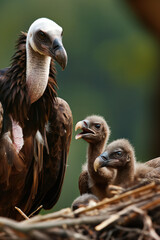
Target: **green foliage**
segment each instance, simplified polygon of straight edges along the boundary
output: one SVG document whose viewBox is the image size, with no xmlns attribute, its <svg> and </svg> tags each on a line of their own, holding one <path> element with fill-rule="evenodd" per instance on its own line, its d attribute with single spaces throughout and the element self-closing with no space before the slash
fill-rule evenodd
<svg viewBox="0 0 160 240">
<path fill-rule="evenodd" d="M 105 72 L 112 76 L 116 81 L 123 82 L 126 84 L 144 84 L 151 79 L 156 69 L 156 64 L 157 60 L 155 56 L 156 56 L 157 52 L 157 48 L 154 46 L 152 41 L 144 40 L 144 36 L 136 35 L 131 33 L 130 35 L 112 39 L 106 39 L 101 45 L 96 48 L 95 55 L 95 59 L 97 63 L 97 66 Z"/>
</svg>

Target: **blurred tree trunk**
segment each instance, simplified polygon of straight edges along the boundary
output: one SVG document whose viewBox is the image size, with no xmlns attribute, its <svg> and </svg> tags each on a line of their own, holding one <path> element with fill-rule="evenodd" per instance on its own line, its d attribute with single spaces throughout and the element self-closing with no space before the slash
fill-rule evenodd
<svg viewBox="0 0 160 240">
<path fill-rule="evenodd" d="M 139 20 L 144 24 L 157 40 L 160 47 L 160 0 L 126 0 L 126 2 L 130 5 L 132 9 L 136 14 Z M 160 156 L 160 68 L 159 66 L 159 71 L 157 76 L 157 80 L 155 82 L 155 86 L 154 93 L 152 97 L 151 105 L 152 117 L 151 131 L 152 135 L 149 141 L 151 141 L 149 143 L 151 147 L 150 151 L 150 155 L 153 157 Z M 160 58 L 160 54 L 159 52 L 159 56 Z"/>
</svg>

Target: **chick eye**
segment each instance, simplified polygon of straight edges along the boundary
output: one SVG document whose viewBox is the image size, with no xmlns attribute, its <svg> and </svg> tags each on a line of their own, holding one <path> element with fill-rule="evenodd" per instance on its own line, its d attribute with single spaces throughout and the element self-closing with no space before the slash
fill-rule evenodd
<svg viewBox="0 0 160 240">
<path fill-rule="evenodd" d="M 114 153 L 115 155 L 115 156 L 119 157 L 123 155 L 123 152 L 122 151 L 118 151 Z"/>
<path fill-rule="evenodd" d="M 62 29 L 61 38 L 63 36 L 63 32 L 64 32 Z"/>
<path fill-rule="evenodd" d="M 95 126 L 98 130 L 101 126 L 100 124 L 95 124 Z"/>
</svg>

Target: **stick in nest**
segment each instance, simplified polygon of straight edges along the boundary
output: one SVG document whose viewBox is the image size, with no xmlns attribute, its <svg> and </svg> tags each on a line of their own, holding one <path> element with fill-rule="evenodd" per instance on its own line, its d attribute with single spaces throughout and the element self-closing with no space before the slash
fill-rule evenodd
<svg viewBox="0 0 160 240">
<path fill-rule="evenodd" d="M 43 208 L 43 205 L 40 205 L 36 210 L 29 215 L 29 218 L 33 216 L 36 212 Z"/>
<path fill-rule="evenodd" d="M 19 208 L 15 206 L 15 209 L 27 220 L 30 218 Z"/>
<path fill-rule="evenodd" d="M 29 217 L 31 217 L 44 206 L 42 205 L 40 205 L 37 209 L 28 216 L 19 208 L 15 206 L 15 208 L 24 218 L 25 219 L 27 220 L 31 218 Z"/>
<path fill-rule="evenodd" d="M 126 192 L 119 195 L 117 195 L 111 198 L 107 198 L 98 203 L 94 206 L 90 207 L 91 206 L 84 208 L 86 209 L 79 210 L 78 213 L 79 214 L 89 211 L 100 208 L 105 205 L 111 204 L 122 199 L 135 195 L 138 195 L 139 193 L 147 191 L 147 190 L 156 188 L 157 184 L 156 186 L 155 182 L 151 182 L 153 183 L 149 183 L 149 184 L 133 190 L 131 191 Z M 75 212 L 76 214 L 76 211 Z"/>
</svg>

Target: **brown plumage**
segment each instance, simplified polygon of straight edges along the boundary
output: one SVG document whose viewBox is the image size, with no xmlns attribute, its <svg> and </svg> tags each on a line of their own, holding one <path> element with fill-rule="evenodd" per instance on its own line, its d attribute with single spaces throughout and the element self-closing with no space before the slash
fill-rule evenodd
<svg viewBox="0 0 160 240">
<path fill-rule="evenodd" d="M 64 68 L 67 61 L 67 56 L 61 40 L 61 36 L 62 28 L 52 21 L 44 18 L 36 20 L 30 27 L 28 34 L 22 33 L 16 46 L 17 50 L 12 59 L 12 62 L 10 67 L 0 71 L 0 99 L 1 103 L 0 108 L 0 160 L 1 164 L 0 173 L 0 216 L 10 217 L 19 220 L 22 218 L 15 209 L 15 205 L 20 208 L 28 215 L 39 206 L 43 205 L 44 209 L 50 209 L 58 200 L 63 182 L 66 167 L 67 155 L 68 155 L 72 131 L 72 114 L 69 105 L 62 99 L 56 97 L 57 82 L 55 77 L 56 73 L 54 59 Z"/>
<path fill-rule="evenodd" d="M 107 142 L 110 134 L 110 130 L 106 122 L 102 117 L 94 115 L 92 115 L 81 121 L 77 123 L 75 129 L 82 129 L 82 133 L 76 135 L 76 139 L 80 139 L 81 138 L 88 142 L 89 146 L 88 145 L 87 161 L 83 168 L 79 178 L 79 186 L 80 194 L 89 193 L 91 193 L 95 195 L 100 199 L 102 199 L 107 196 L 108 192 L 108 184 L 111 183 L 114 178 L 116 174 L 116 170 L 112 169 L 106 169 L 108 168 L 99 169 L 96 173 L 93 166 L 94 164 L 95 159 L 103 152 Z"/>
<path fill-rule="evenodd" d="M 151 160 L 145 163 L 136 162 L 135 154 L 134 149 L 130 143 L 127 139 L 119 139 L 114 141 L 108 145 L 105 152 L 103 153 L 96 159 L 95 164 L 95 170 L 96 170 L 104 166 L 114 168 L 112 169 L 117 169 L 117 175 L 113 182 L 113 184 L 122 186 L 123 187 L 127 187 L 131 186 L 140 182 L 145 184 L 151 182 L 151 181 L 155 181 L 160 183 L 160 169 L 158 165 L 157 159 Z"/>
<path fill-rule="evenodd" d="M 156 157 L 158 158 L 155 158 L 146 162 L 145 161 L 145 165 L 147 165 L 151 167 L 153 167 L 158 170 L 160 167 L 160 157 Z"/>
</svg>

